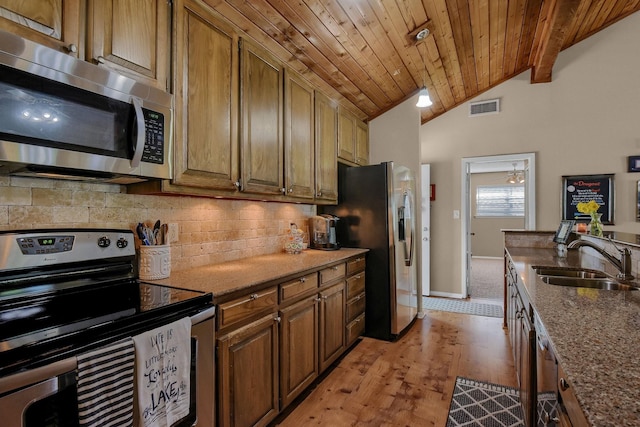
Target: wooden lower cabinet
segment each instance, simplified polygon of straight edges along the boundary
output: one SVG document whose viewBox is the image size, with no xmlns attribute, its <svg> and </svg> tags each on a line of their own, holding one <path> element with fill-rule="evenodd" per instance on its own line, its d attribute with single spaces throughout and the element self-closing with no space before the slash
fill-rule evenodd
<svg viewBox="0 0 640 427">
<path fill-rule="evenodd" d="M 218 406 L 218 425 L 222 427 L 265 426 L 279 413 L 279 362 L 278 357 L 279 331 L 278 324 L 279 318 L 275 313 L 263 317 L 239 329 L 217 338 Z"/>
<path fill-rule="evenodd" d="M 318 377 L 318 298 L 315 294 L 279 311 L 281 318 L 280 353 L 280 375 L 281 409 L 285 407 Z"/>
<path fill-rule="evenodd" d="M 218 374 L 217 402 L 218 426 L 246 427 L 267 425 L 327 369 L 364 331 L 364 255 L 347 261 L 312 271 L 284 282 L 218 304 L 217 370 Z M 353 298 L 347 302 L 348 288 Z M 346 272 L 351 272 L 353 276 L 346 278 Z"/>
<path fill-rule="evenodd" d="M 320 371 L 323 371 L 341 355 L 345 348 L 345 282 L 342 281 L 320 292 Z"/>
</svg>

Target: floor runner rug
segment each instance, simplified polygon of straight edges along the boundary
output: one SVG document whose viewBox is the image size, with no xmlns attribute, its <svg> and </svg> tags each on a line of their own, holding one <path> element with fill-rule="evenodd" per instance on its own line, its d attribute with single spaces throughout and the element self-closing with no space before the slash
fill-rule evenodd
<svg viewBox="0 0 640 427">
<path fill-rule="evenodd" d="M 524 425 L 518 391 L 514 388 L 483 382 L 461 377 L 457 377 L 453 395 L 450 405 L 446 427 L 520 427 Z"/>
<path fill-rule="evenodd" d="M 425 309 L 460 313 L 491 317 L 503 318 L 503 310 L 501 306 L 496 304 L 475 303 L 468 301 L 445 298 L 423 297 L 423 308 Z"/>
</svg>

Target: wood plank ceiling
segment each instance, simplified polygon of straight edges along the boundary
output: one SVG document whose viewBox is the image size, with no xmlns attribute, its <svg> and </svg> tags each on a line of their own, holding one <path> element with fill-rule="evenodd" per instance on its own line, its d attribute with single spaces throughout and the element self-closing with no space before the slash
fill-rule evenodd
<svg viewBox="0 0 640 427">
<path fill-rule="evenodd" d="M 640 0 L 204 0 L 212 7 L 295 69 L 307 74 L 316 83 L 331 86 L 348 102 L 359 109 L 361 118 L 372 119 L 416 94 L 423 85 L 428 89 L 434 105 L 421 110 L 423 124 L 531 67 L 532 83 L 551 82 L 553 65 L 559 52 L 639 10 Z M 415 34 L 424 27 L 430 30 L 429 36 L 421 42 L 416 41 Z"/>
</svg>

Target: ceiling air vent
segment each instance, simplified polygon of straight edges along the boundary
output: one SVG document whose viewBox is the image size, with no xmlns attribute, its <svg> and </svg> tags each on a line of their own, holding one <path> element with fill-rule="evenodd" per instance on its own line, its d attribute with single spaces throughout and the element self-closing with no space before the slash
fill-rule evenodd
<svg viewBox="0 0 640 427">
<path fill-rule="evenodd" d="M 495 114 L 499 113 L 500 109 L 500 99 L 492 99 L 494 100 L 489 100 L 474 102 L 469 103 L 469 116 L 477 116 L 491 114 Z"/>
</svg>

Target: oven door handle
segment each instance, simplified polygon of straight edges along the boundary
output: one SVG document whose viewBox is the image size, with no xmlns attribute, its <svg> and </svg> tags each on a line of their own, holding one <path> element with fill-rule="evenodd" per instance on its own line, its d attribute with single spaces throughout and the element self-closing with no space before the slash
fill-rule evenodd
<svg viewBox="0 0 640 427">
<path fill-rule="evenodd" d="M 192 326 L 207 320 L 210 318 L 214 317 L 215 313 L 215 307 L 211 307 L 194 315 L 190 317 Z"/>
<path fill-rule="evenodd" d="M 28 407 L 34 403 L 58 392 L 59 388 L 59 384 L 58 377 L 54 377 L 47 380 L 10 394 L 0 398 L 0 412 L 3 418 L 3 424 L 11 426 L 22 426 L 23 421 L 22 418 Z"/>
</svg>

